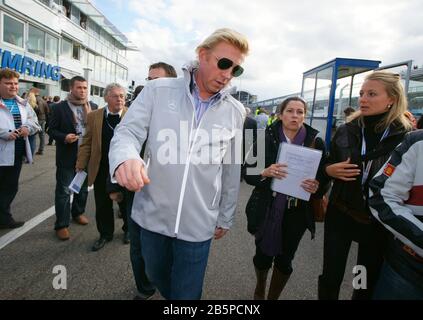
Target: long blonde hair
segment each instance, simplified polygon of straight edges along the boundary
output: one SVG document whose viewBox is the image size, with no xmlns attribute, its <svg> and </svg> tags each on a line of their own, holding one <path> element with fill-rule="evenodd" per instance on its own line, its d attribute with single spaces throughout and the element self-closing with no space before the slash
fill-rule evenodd
<svg viewBox="0 0 423 320">
<path fill-rule="evenodd" d="M 35 95 L 33 91 L 30 91 L 27 96 L 27 100 L 28 102 L 32 108 L 36 108 L 37 106 L 36 96 Z"/>
<path fill-rule="evenodd" d="M 401 82 L 400 75 L 386 71 L 375 71 L 366 76 L 365 81 L 372 80 L 380 82 L 384 87 L 388 96 L 394 100 L 394 101 L 386 114 L 375 127 L 376 131 L 380 132 L 386 129 L 393 123 L 395 123 L 409 130 L 411 129 L 410 123 L 404 115 L 405 112 L 408 108 L 408 104 L 405 92 Z M 361 125 L 364 126 L 363 118 L 361 111 L 357 111 L 347 118 L 350 121 L 358 118 Z"/>
</svg>

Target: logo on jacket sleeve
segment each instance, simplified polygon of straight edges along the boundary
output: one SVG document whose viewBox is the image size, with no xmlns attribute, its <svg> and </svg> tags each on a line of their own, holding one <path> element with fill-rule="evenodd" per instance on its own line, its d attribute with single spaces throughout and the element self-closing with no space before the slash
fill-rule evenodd
<svg viewBox="0 0 423 320">
<path fill-rule="evenodd" d="M 395 166 L 391 165 L 393 164 L 388 163 L 385 168 L 383 172 L 386 176 L 391 177 L 395 170 Z"/>
</svg>

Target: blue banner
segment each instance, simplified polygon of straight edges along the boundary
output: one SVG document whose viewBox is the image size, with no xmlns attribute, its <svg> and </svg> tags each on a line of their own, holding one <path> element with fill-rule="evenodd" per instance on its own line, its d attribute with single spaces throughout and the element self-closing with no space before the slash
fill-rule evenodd
<svg viewBox="0 0 423 320">
<path fill-rule="evenodd" d="M 31 76 L 48 79 L 55 81 L 60 81 L 60 66 L 53 66 L 43 61 L 33 59 L 29 57 L 23 56 L 20 54 L 14 54 L 8 50 L 4 50 L 0 49 L 0 64 L 1 68 L 8 68 L 13 69 L 22 74 L 27 74 Z"/>
</svg>

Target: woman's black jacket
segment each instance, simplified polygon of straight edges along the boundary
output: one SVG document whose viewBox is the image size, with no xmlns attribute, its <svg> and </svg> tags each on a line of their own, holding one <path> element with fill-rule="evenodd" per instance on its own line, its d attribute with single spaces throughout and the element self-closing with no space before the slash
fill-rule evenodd
<svg viewBox="0 0 423 320">
<path fill-rule="evenodd" d="M 256 168 L 257 162 L 247 164 L 247 173 L 244 179 L 247 183 L 256 187 L 253 192 L 259 193 L 262 201 L 268 206 L 271 202 L 273 193 L 270 187 L 272 179 L 270 178 L 263 178 L 260 174 L 262 170 L 268 167 L 272 164 L 276 163 L 279 145 L 280 145 L 279 132 L 282 126 L 282 123 L 279 119 L 270 126 L 266 128 L 265 135 L 265 168 L 259 168 L 257 174 L 249 175 L 248 172 L 248 168 Z M 314 147 L 314 148 L 322 151 L 322 159 L 320 163 L 316 179 L 319 181 L 328 181 L 325 174 L 323 172 L 324 165 L 326 162 L 326 153 L 324 141 L 320 138 L 316 138 L 319 131 L 305 124 L 306 132 L 306 137 L 304 143 L 304 147 Z M 302 211 L 306 210 L 310 217 L 311 225 L 309 224 L 308 229 L 314 233 L 314 221 L 312 213 L 309 209 L 309 202 L 298 200 L 299 202 L 297 208 L 298 210 Z M 327 191 L 327 187 L 321 182 L 316 196 L 322 196 Z M 259 135 L 256 143 L 260 143 Z M 254 148 L 254 150 L 260 150 L 260 148 Z M 258 158 L 263 155 L 257 155 Z M 263 162 L 258 161 L 259 164 Z"/>
<path fill-rule="evenodd" d="M 348 214 L 354 217 L 358 222 L 368 218 L 370 214 L 367 203 L 367 191 L 361 185 L 363 168 L 362 164 L 363 160 L 373 160 L 369 175 L 368 182 L 376 174 L 388 159 L 391 153 L 402 140 L 407 130 L 401 125 L 395 124 L 391 124 L 388 136 L 379 143 L 362 159 L 361 153 L 362 139 L 361 126 L 357 118 L 355 120 L 340 126 L 337 130 L 331 142 L 330 151 L 325 168 L 329 165 L 340 162 L 345 161 L 349 158 L 351 163 L 358 165 L 361 170 L 361 175 L 354 181 L 347 182 L 339 179 L 334 179 L 333 185 L 329 201 L 329 205 L 337 204 L 338 207 L 345 208 Z"/>
</svg>

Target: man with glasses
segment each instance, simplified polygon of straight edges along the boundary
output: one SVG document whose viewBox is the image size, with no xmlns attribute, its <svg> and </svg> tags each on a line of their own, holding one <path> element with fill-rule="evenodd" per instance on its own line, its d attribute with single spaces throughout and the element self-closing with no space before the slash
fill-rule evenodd
<svg viewBox="0 0 423 320">
<path fill-rule="evenodd" d="M 79 149 L 76 164 L 76 171 L 82 171 L 88 168 L 88 186 L 94 185 L 94 193 L 96 208 L 96 222 L 100 237 L 93 245 L 92 251 L 97 251 L 104 247 L 106 243 L 112 240 L 114 231 L 114 219 L 113 202 L 109 197 L 106 186 L 107 184 L 109 166 L 108 155 L 110 142 L 113 136 L 116 127 L 127 110 L 125 106 L 126 90 L 120 84 L 112 83 L 105 87 L 104 98 L 107 105 L 103 108 L 90 113 L 87 116 L 86 133 L 83 138 L 83 141 Z M 123 219 L 124 243 L 129 243 L 129 238 L 126 215 L 126 202 L 122 200 L 119 204 L 120 211 Z"/>
<path fill-rule="evenodd" d="M 145 263 L 142 254 L 141 245 L 139 240 L 140 238 L 140 226 L 132 220 L 131 215 L 134 196 L 134 192 L 128 191 L 126 190 L 123 197 L 127 203 L 128 225 L 130 240 L 130 258 L 137 289 L 137 293 L 133 300 L 146 300 L 151 298 L 155 293 L 155 288 L 146 275 L 145 270 Z M 176 78 L 177 76 L 176 72 L 173 66 L 163 62 L 158 62 L 149 66 L 148 76 L 147 81 L 165 77 Z M 144 86 L 138 86 L 134 92 L 134 97 L 132 101 L 133 102 L 141 92 Z M 144 155 L 145 146 L 146 142 L 144 142 L 141 154 L 140 154 L 142 158 Z"/>
<path fill-rule="evenodd" d="M 228 86 L 231 79 L 242 74 L 241 64 L 249 49 L 246 37 L 231 29 L 218 29 L 196 48 L 199 60 L 184 67 L 184 78 L 163 78 L 148 82 L 138 98 L 132 105 L 112 139 L 109 155 L 111 176 L 121 185 L 136 192 L 131 217 L 141 228 L 140 240 L 147 275 L 165 299 L 200 299 L 211 240 L 222 238 L 231 226 L 235 212 L 240 182 L 240 172 L 242 131 L 245 112 L 243 105 L 232 97 Z M 148 136 L 144 159 L 139 156 L 142 145 Z"/>
</svg>

